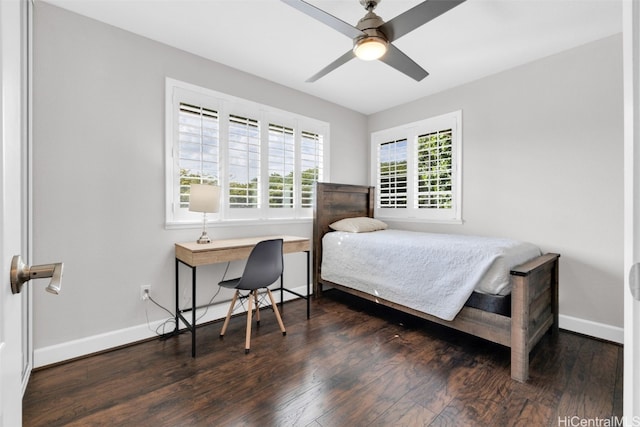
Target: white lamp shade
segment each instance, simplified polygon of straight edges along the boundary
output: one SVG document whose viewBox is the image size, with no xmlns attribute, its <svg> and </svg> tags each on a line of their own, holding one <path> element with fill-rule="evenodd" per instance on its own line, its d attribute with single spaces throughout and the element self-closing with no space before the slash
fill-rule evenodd
<svg viewBox="0 0 640 427">
<path fill-rule="evenodd" d="M 189 207 L 189 211 L 197 212 L 214 213 L 218 212 L 219 208 L 220 192 L 220 187 L 218 186 L 203 184 L 191 184 L 190 188 Z"/>
</svg>

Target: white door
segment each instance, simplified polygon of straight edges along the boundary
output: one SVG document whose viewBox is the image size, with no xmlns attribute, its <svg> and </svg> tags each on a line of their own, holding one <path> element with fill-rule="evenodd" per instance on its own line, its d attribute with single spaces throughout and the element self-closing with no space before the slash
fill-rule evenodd
<svg viewBox="0 0 640 427">
<path fill-rule="evenodd" d="M 624 68 L 625 156 L 625 270 L 628 274 L 633 270 L 637 273 L 639 265 L 633 266 L 640 261 L 640 89 L 640 3 L 636 1 L 624 1 L 623 6 Z M 632 274 L 627 277 L 625 285 L 624 344 L 624 414 L 626 425 L 640 425 L 640 279 L 640 274 Z M 629 289 L 635 285 L 635 293 Z M 635 275 L 635 280 L 630 277 Z"/>
<path fill-rule="evenodd" d="M 0 427 L 12 427 L 21 425 L 23 384 L 28 378 L 29 355 L 24 353 L 28 345 L 28 334 L 24 334 L 29 325 L 25 325 L 25 293 L 13 295 L 10 288 L 10 269 L 12 257 L 22 252 L 26 245 L 25 231 L 27 214 L 25 207 L 25 163 L 27 142 L 25 105 L 27 81 L 26 61 L 27 1 L 21 0 L 0 0 L 0 131 L 2 142 L 0 149 L 0 278 L 0 361 Z"/>
</svg>

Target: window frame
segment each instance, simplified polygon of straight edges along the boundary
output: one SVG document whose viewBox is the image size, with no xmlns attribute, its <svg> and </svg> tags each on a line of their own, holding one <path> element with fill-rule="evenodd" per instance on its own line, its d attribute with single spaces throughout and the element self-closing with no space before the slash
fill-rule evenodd
<svg viewBox="0 0 640 427">
<path fill-rule="evenodd" d="M 222 188 L 220 209 L 218 213 L 207 214 L 208 223 L 214 224 L 219 223 L 231 224 L 235 222 L 246 224 L 249 220 L 256 223 L 278 220 L 285 222 L 307 221 L 312 219 L 313 207 L 302 207 L 302 189 L 301 182 L 302 172 L 301 151 L 302 145 L 301 136 L 304 131 L 319 135 L 322 146 L 320 165 L 322 173 L 321 180 L 329 181 L 329 170 L 330 124 L 325 122 L 212 90 L 167 77 L 165 86 L 165 228 L 182 228 L 202 225 L 202 213 L 189 212 L 187 208 L 181 208 L 179 203 L 180 177 L 178 126 L 179 109 L 180 103 L 186 103 L 217 111 L 218 116 L 219 142 L 218 162 L 219 184 Z M 260 153 L 259 180 L 260 184 L 259 193 L 258 208 L 239 209 L 230 207 L 228 194 L 230 165 L 228 152 L 229 148 L 228 141 L 229 119 L 231 115 L 257 120 L 259 124 Z M 294 128 L 294 207 L 269 207 L 269 132 L 270 124 Z"/>
<path fill-rule="evenodd" d="M 452 223 L 457 224 L 462 223 L 462 109 L 452 112 L 374 132 L 371 133 L 371 185 L 375 187 L 376 199 L 374 210 L 377 218 L 391 220 Z M 418 138 L 423 135 L 441 131 L 450 128 L 452 133 L 451 150 L 452 207 L 435 209 L 425 208 L 419 208 L 417 204 L 418 198 Z M 407 201 L 405 207 L 396 207 L 386 208 L 381 206 L 381 191 L 379 183 L 380 157 L 380 147 L 386 144 L 406 140 L 407 150 Z"/>
</svg>

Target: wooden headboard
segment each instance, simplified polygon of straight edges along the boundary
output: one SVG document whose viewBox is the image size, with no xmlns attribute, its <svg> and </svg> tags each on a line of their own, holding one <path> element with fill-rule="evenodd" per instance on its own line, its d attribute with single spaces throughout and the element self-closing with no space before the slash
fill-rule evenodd
<svg viewBox="0 0 640 427">
<path fill-rule="evenodd" d="M 322 257 L 322 238 L 326 233 L 331 231 L 329 224 L 344 218 L 364 216 L 373 218 L 374 204 L 374 187 L 366 186 L 326 183 L 317 182 L 316 187 L 316 201 L 314 211 L 313 234 L 313 277 L 314 295 L 318 296 L 321 284 L 319 280 Z"/>
</svg>

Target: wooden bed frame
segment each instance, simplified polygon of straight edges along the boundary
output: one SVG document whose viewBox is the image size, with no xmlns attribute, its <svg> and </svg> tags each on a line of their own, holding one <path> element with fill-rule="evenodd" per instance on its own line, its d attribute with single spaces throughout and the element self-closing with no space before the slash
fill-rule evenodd
<svg viewBox="0 0 640 427">
<path fill-rule="evenodd" d="M 558 329 L 558 283 L 559 255 L 552 253 L 542 255 L 511 270 L 512 293 L 511 308 L 511 317 L 496 314 L 465 306 L 452 321 L 446 321 L 437 317 L 334 283 L 322 279 L 321 273 L 322 253 L 322 237 L 331 230 L 328 225 L 340 219 L 361 216 L 373 217 L 374 197 L 373 187 L 341 184 L 317 183 L 313 230 L 313 277 L 314 295 L 319 298 L 322 294 L 322 286 L 326 285 L 343 291 L 399 310 L 491 341 L 511 348 L 511 378 L 524 383 L 529 377 L 529 353 L 542 336 L 550 329 L 556 334 Z"/>
</svg>

